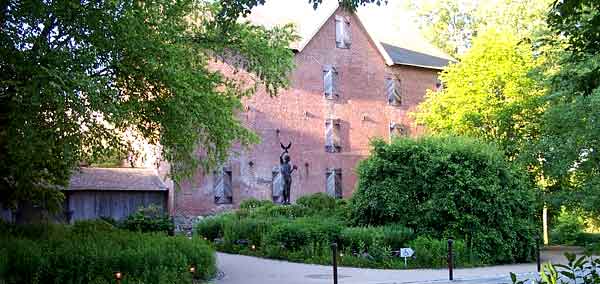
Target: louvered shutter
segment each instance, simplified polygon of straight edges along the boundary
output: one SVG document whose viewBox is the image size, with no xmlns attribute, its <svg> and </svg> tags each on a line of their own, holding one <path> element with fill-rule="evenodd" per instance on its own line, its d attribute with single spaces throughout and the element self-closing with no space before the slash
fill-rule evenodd
<svg viewBox="0 0 600 284">
<path fill-rule="evenodd" d="M 344 20 L 344 27 L 343 32 L 344 42 L 344 46 L 345 48 L 349 48 L 351 44 L 352 39 L 351 36 L 352 33 L 351 32 L 350 20 L 347 16 Z"/>
<path fill-rule="evenodd" d="M 388 100 L 388 104 L 396 106 L 401 105 L 401 96 L 399 91 L 400 83 L 399 81 L 395 79 L 390 77 L 391 78 L 386 78 L 385 82 L 385 86 L 386 94 Z"/>
<path fill-rule="evenodd" d="M 327 169 L 326 174 L 326 193 L 331 196 L 335 198 L 342 198 L 341 175 L 341 169 Z"/>
<path fill-rule="evenodd" d="M 326 66 L 323 71 L 324 92 L 325 97 L 329 99 L 333 99 L 334 97 L 334 78 L 335 74 L 334 73 L 334 69 L 330 66 Z"/>
<path fill-rule="evenodd" d="M 336 15 L 335 19 L 336 35 L 336 47 L 339 48 L 344 48 L 344 30 L 345 22 L 343 18 L 344 17 L 338 16 Z"/>
<path fill-rule="evenodd" d="M 231 171 L 224 169 L 222 171 L 218 171 L 214 173 L 214 184 L 213 182 L 215 204 L 231 204 L 233 199 L 232 184 L 232 175 Z"/>
<path fill-rule="evenodd" d="M 214 195 L 215 203 L 218 204 L 223 204 L 225 199 L 224 187 L 223 176 L 221 172 L 214 172 L 214 183 L 213 185 L 215 194 Z"/>
<path fill-rule="evenodd" d="M 330 170 L 328 170 L 326 174 L 326 193 L 330 196 L 334 197 L 336 196 L 335 187 L 336 189 L 335 181 L 336 181 L 334 172 Z"/>
<path fill-rule="evenodd" d="M 326 121 L 325 138 L 325 147 L 327 152 L 333 152 L 335 151 L 334 140 L 334 129 L 333 124 L 331 120 Z"/>
<path fill-rule="evenodd" d="M 272 194 L 272 199 L 274 203 L 278 203 L 279 204 L 283 203 L 283 181 L 282 176 L 280 172 L 280 168 L 278 167 L 274 167 L 272 171 L 272 182 L 271 186 Z"/>
<path fill-rule="evenodd" d="M 332 124 L 333 144 L 333 145 L 336 149 L 336 151 L 340 149 L 338 148 L 341 148 L 340 128 L 340 125 L 339 120 L 333 120 Z"/>
</svg>

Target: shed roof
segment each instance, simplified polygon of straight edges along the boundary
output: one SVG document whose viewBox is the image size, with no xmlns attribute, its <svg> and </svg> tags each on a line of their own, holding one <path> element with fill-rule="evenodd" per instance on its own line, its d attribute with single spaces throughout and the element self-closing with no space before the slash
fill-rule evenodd
<svg viewBox="0 0 600 284">
<path fill-rule="evenodd" d="M 138 168 L 88 168 L 84 167 L 77 170 L 72 174 L 69 186 L 66 190 L 82 190 L 131 191 L 168 191 L 168 188 L 158 175 L 154 169 Z"/>
<path fill-rule="evenodd" d="M 362 6 L 357 9 L 356 15 L 364 27 L 388 65 L 407 65 L 435 69 L 442 69 L 451 62 L 456 60 L 424 39 L 415 26 L 410 21 L 410 15 L 402 10 L 397 2 L 394 6 L 391 0 L 388 5 L 377 6 L 373 5 Z M 299 36 L 299 41 L 293 43 L 290 47 L 301 52 L 339 7 L 338 1 L 325 1 L 315 10 L 304 0 L 287 0 L 285 1 L 267 1 L 265 5 L 255 7 L 247 19 L 251 23 L 269 28 L 293 23 Z"/>
</svg>

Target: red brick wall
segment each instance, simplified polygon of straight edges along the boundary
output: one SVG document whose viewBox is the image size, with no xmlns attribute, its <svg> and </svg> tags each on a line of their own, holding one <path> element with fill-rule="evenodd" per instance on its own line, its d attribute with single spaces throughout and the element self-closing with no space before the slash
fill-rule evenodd
<svg viewBox="0 0 600 284">
<path fill-rule="evenodd" d="M 365 158 L 369 151 L 369 139 L 376 137 L 389 138 L 390 121 L 403 123 L 410 127 L 411 136 L 422 132 L 415 127 L 408 115 L 423 98 L 426 90 L 435 88 L 437 70 L 405 66 L 388 67 L 356 17 L 352 14 L 352 44 L 350 49 L 337 49 L 335 42 L 335 22 L 332 16 L 302 51 L 296 54 L 296 68 L 291 77 L 291 88 L 280 92 L 279 96 L 272 98 L 261 90 L 244 102 L 248 109 L 240 118 L 261 137 L 262 142 L 239 154 L 233 154 L 228 163 L 232 170 L 234 206 L 215 206 L 211 175 L 205 177 L 200 173 L 190 182 L 184 182 L 181 190 L 175 192 L 175 210 L 177 214 L 202 215 L 236 207 L 241 200 L 251 197 L 262 199 L 271 199 L 270 183 L 273 167 L 279 166 L 280 143 L 293 143 L 290 153 L 293 163 L 298 166 L 298 171 L 294 172 L 291 197 L 292 201 L 303 195 L 325 191 L 325 178 L 326 168 L 342 168 L 343 194 L 345 198 L 351 196 L 357 179 L 354 169 L 358 161 Z M 341 134 L 342 148 L 340 153 L 325 153 L 325 121 L 328 117 L 341 119 Z M 338 72 L 337 86 L 341 96 L 335 100 L 326 100 L 323 94 L 322 69 L 325 64 L 333 64 Z M 398 107 L 388 106 L 384 88 L 384 78 L 392 72 L 401 80 L 402 106 Z M 336 14 L 350 15 L 339 9 Z"/>
</svg>

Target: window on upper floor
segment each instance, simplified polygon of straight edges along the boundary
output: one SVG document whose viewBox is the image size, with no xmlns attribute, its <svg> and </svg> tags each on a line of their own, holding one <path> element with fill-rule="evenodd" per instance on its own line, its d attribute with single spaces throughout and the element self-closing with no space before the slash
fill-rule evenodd
<svg viewBox="0 0 600 284">
<path fill-rule="evenodd" d="M 388 76 L 385 80 L 385 89 L 387 100 L 389 105 L 396 106 L 400 106 L 402 103 L 400 84 L 400 80 L 399 80 L 392 76 Z"/>
<path fill-rule="evenodd" d="M 214 177 L 213 190 L 214 188 L 214 198 L 215 204 L 232 204 L 233 202 L 232 177 L 232 173 L 231 169 L 227 167 L 223 167 L 221 170 L 215 171 L 213 175 Z"/>
<path fill-rule="evenodd" d="M 336 48 L 342 48 L 346 49 L 350 48 L 351 42 L 351 34 L 350 21 L 349 17 L 347 17 L 336 15 L 335 19 L 336 33 Z"/>
<path fill-rule="evenodd" d="M 323 68 L 323 72 L 324 94 L 327 99 L 334 99 L 338 97 L 339 96 L 337 92 L 337 76 L 338 74 L 335 67 L 331 65 L 325 65 Z"/>
<path fill-rule="evenodd" d="M 438 78 L 436 81 L 436 86 L 435 91 L 439 91 L 438 92 L 443 90 L 444 88 L 443 82 Z"/>
<path fill-rule="evenodd" d="M 326 193 L 331 196 L 335 198 L 340 199 L 343 197 L 342 190 L 342 170 L 339 168 L 331 168 L 326 170 Z"/>
<path fill-rule="evenodd" d="M 407 128 L 405 125 L 398 123 L 391 122 L 390 125 L 390 138 L 407 137 L 409 134 L 408 126 Z"/>
<path fill-rule="evenodd" d="M 340 133 L 340 128 L 341 128 L 339 119 L 327 119 L 325 125 L 325 148 L 326 152 L 332 153 L 341 152 Z"/>
</svg>

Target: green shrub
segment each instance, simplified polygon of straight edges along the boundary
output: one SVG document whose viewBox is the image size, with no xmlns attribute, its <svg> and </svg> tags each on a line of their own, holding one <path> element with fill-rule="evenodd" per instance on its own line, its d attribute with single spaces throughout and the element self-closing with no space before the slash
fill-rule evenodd
<svg viewBox="0 0 600 284">
<path fill-rule="evenodd" d="M 382 227 L 383 243 L 391 247 L 392 249 L 397 250 L 401 248 L 407 246 L 408 242 L 414 239 L 414 234 L 413 230 L 402 225 L 398 224 L 390 224 Z"/>
<path fill-rule="evenodd" d="M 504 159 L 504 154 L 490 145 L 472 139 L 451 137 L 424 137 L 416 139 L 397 139 L 391 145 L 379 140 L 374 142 L 370 157 L 359 164 L 357 189 L 351 199 L 352 219 L 358 225 L 379 225 L 389 223 L 399 223 L 415 230 L 415 234 L 441 238 L 452 236 L 466 239 L 485 263 L 504 263 L 530 260 L 535 243 L 535 201 L 533 188 L 522 170 L 516 168 Z"/>
<path fill-rule="evenodd" d="M 99 219 L 100 220 L 86 220 L 76 221 L 73 225 L 71 229 L 73 233 L 78 234 L 92 234 L 98 232 L 110 232 L 116 230 L 116 227 L 109 223 L 103 220 Z"/>
<path fill-rule="evenodd" d="M 211 241 L 219 238 L 223 238 L 224 234 L 224 227 L 225 223 L 232 221 L 236 219 L 236 215 L 229 213 L 214 216 L 206 217 L 195 225 L 195 232 L 197 236 L 203 237 Z"/>
<path fill-rule="evenodd" d="M 575 212 L 569 212 L 563 207 L 560 214 L 558 217 L 558 221 L 556 225 L 551 232 L 551 239 L 554 244 L 573 245 L 581 243 L 583 235 L 585 226 L 583 218 Z"/>
<path fill-rule="evenodd" d="M 271 219 L 262 219 L 250 218 L 248 219 L 232 219 L 223 223 L 223 237 L 225 244 L 234 245 L 240 240 L 247 241 L 249 245 L 261 246 L 263 236 L 267 233 L 270 228 L 274 225 L 275 221 Z"/>
<path fill-rule="evenodd" d="M 303 206 L 314 212 L 319 212 L 329 210 L 334 210 L 336 203 L 336 199 L 332 197 L 325 193 L 319 192 L 321 193 L 317 193 L 303 196 L 297 199 L 296 204 Z"/>
<path fill-rule="evenodd" d="M 48 233 L 27 237 L 4 234 L 0 238 L 0 282 L 7 283 L 114 283 L 113 274 L 117 270 L 124 274 L 124 283 L 189 283 L 191 276 L 188 270 L 191 264 L 197 267 L 196 277 L 208 279 L 216 272 L 214 251 L 203 240 L 190 240 L 184 237 L 168 237 L 157 233 L 150 234 L 125 231 L 107 227 L 105 222 L 81 222 L 74 226 L 47 226 Z M 28 232 L 27 227 L 15 226 L 15 232 Z"/>
<path fill-rule="evenodd" d="M 272 205 L 273 203 L 272 201 L 268 200 L 260 200 L 253 198 L 248 198 L 250 199 L 243 200 L 240 204 L 240 209 L 254 209 L 265 206 Z"/>
<path fill-rule="evenodd" d="M 300 218 L 286 222 L 282 222 L 273 226 L 271 230 L 266 234 L 264 242 L 265 242 L 271 245 L 278 245 L 283 246 L 286 250 L 295 251 L 299 250 L 304 246 L 311 244 L 313 245 L 319 243 L 330 243 L 337 239 L 342 228 L 342 225 L 336 220 L 313 217 Z"/>
<path fill-rule="evenodd" d="M 379 227 L 347 227 L 342 230 L 340 236 L 340 244 L 343 249 L 349 249 L 353 252 L 361 252 L 368 251 L 371 246 L 377 241 L 383 240 L 383 230 Z"/>
<path fill-rule="evenodd" d="M 418 237 L 407 245 L 415 251 L 414 258 L 410 261 L 412 266 L 419 267 L 429 267 L 436 268 L 447 267 L 448 245 L 447 239 L 438 240 L 427 237 Z M 453 240 L 453 246 L 454 264 L 459 267 L 471 265 L 470 255 L 465 246 L 464 242 L 461 240 Z"/>
<path fill-rule="evenodd" d="M 132 231 L 149 232 L 160 232 L 169 233 L 173 232 L 174 228 L 174 223 L 170 216 L 165 213 L 160 207 L 155 206 L 151 206 L 143 208 L 138 209 L 135 213 L 129 216 L 123 222 L 121 226 L 125 229 Z"/>
</svg>

